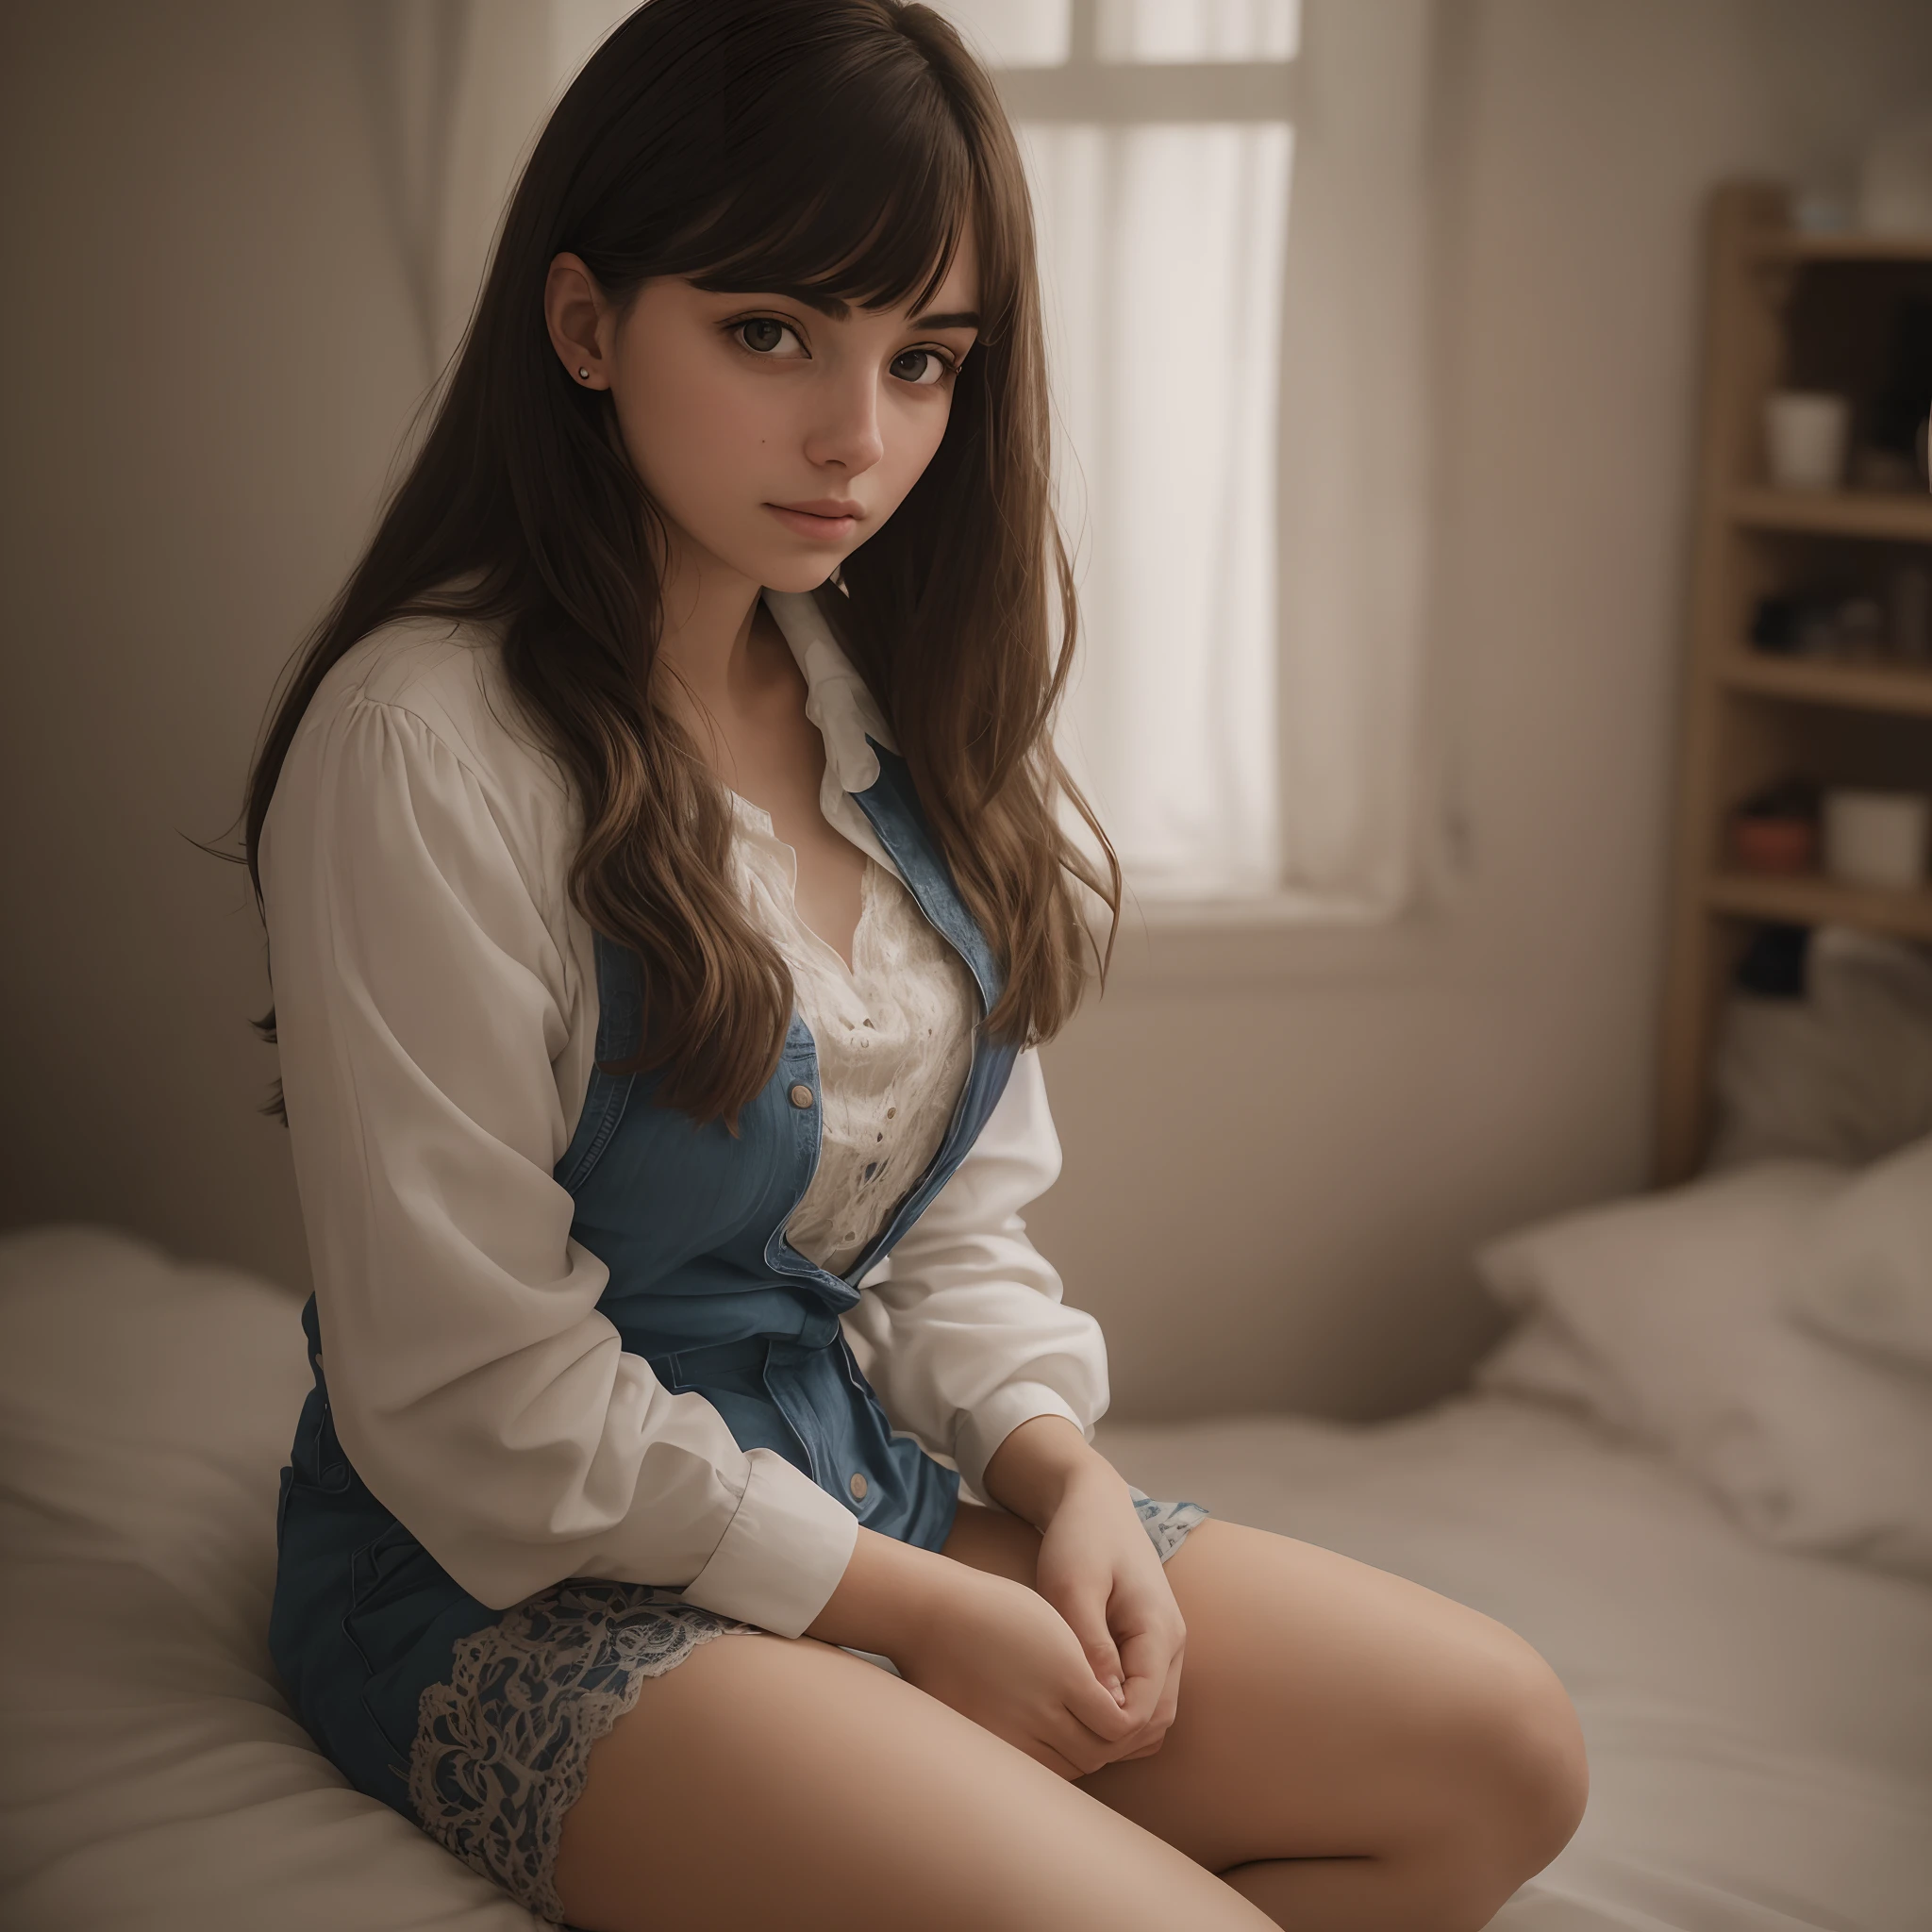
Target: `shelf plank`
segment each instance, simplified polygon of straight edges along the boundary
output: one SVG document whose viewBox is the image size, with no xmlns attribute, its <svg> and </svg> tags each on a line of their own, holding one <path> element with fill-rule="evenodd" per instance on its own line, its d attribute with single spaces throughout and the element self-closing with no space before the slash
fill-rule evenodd
<svg viewBox="0 0 1932 1932">
<path fill-rule="evenodd" d="M 1932 492 L 1802 491 L 1759 488 L 1736 491 L 1731 500 L 1731 519 L 1741 527 L 1884 541 L 1932 543 Z"/>
<path fill-rule="evenodd" d="M 1807 234 L 1793 229 L 1769 234 L 1750 250 L 1753 258 L 1768 262 L 1810 263 L 1932 263 L 1932 234 L 1878 234 L 1860 232 Z"/>
<path fill-rule="evenodd" d="M 1858 663 L 1740 653 L 1721 662 L 1719 679 L 1727 689 L 1832 708 L 1932 718 L 1932 666 Z"/>
<path fill-rule="evenodd" d="M 1905 891 L 1846 886 L 1819 875 L 1752 874 L 1732 872 L 1714 874 L 1707 878 L 1704 896 L 1710 910 L 1735 916 L 1805 925 L 1834 924 L 1923 940 L 1932 940 L 1932 889 Z"/>
</svg>

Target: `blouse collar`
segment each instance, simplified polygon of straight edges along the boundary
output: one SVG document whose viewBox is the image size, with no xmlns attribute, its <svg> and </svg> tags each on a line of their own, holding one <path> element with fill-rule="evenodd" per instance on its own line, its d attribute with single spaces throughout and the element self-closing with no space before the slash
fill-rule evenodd
<svg viewBox="0 0 1932 1932">
<path fill-rule="evenodd" d="M 824 738 L 826 764 L 820 803 L 826 821 L 846 839 L 895 875 L 898 870 L 852 794 L 869 791 L 878 780 L 880 769 L 873 742 L 896 753 L 898 746 L 873 694 L 839 644 L 811 593 L 764 591 L 763 597 L 807 682 L 806 714 Z M 770 840 L 773 831 L 767 813 L 738 798 L 737 814 Z"/>
<path fill-rule="evenodd" d="M 868 791 L 877 780 L 880 766 L 866 738 L 895 753 L 898 748 L 882 713 L 855 666 L 842 651 L 811 593 L 766 591 L 762 595 L 808 683 L 807 714 L 825 740 L 828 768 L 836 770 L 841 789 L 850 794 Z"/>
</svg>

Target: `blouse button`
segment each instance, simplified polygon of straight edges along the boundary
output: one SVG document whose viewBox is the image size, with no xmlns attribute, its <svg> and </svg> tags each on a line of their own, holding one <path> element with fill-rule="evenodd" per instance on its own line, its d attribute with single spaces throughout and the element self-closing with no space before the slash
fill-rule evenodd
<svg viewBox="0 0 1932 1932">
<path fill-rule="evenodd" d="M 810 1087 L 803 1083 L 793 1085 L 790 1090 L 789 1098 L 794 1107 L 801 1109 L 809 1108 L 813 1103 L 813 1095 Z"/>
<path fill-rule="evenodd" d="M 849 1487 L 852 1494 L 856 1500 L 863 1500 L 868 1492 L 869 1486 L 867 1478 L 862 1473 L 856 1473 L 850 1478 Z"/>
</svg>

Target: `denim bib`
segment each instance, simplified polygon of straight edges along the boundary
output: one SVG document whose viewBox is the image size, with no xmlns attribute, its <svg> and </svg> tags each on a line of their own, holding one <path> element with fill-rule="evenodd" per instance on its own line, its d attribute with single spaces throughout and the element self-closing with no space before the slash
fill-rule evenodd
<svg viewBox="0 0 1932 1932">
<path fill-rule="evenodd" d="M 969 1074 L 940 1151 L 877 1236 L 841 1276 L 828 1273 L 793 1249 L 783 1232 L 817 1169 L 823 1114 L 815 1041 L 803 1019 L 793 1015 L 775 1073 L 740 1117 L 737 1134 L 654 1103 L 655 1077 L 604 1072 L 638 1052 L 641 1006 L 637 958 L 599 937 L 596 951 L 600 1010 L 594 1070 L 575 1134 L 556 1173 L 576 1202 L 572 1235 L 610 1269 L 600 1309 L 669 1390 L 702 1393 L 716 1406 L 741 1448 L 766 1447 L 783 1456 L 878 1532 L 937 1549 L 952 1525 L 958 1478 L 907 1438 L 896 1439 L 845 1340 L 837 1317 L 859 1300 L 858 1282 L 894 1245 L 964 1158 L 1005 1088 L 1015 1055 L 976 1034 Z M 999 994 L 998 966 L 927 837 L 903 761 L 876 747 L 881 777 L 858 800 L 926 917 L 966 960 L 986 1009 Z"/>
</svg>

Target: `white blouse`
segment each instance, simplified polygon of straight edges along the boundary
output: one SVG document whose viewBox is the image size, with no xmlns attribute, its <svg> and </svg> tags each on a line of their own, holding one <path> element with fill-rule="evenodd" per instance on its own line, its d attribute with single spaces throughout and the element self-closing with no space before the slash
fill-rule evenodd
<svg viewBox="0 0 1932 1932">
<path fill-rule="evenodd" d="M 571 1139 L 589 1082 L 598 1015 L 592 937 L 566 890 L 578 817 L 565 776 L 519 712 L 487 629 L 413 620 L 364 639 L 328 673 L 291 743 L 263 834 L 261 867 L 292 1149 L 309 1243 L 335 1427 L 363 1480 L 469 1592 L 499 1608 L 574 1574 L 681 1587 L 689 1601 L 793 1636 L 811 1624 L 840 1580 L 857 1537 L 854 1514 L 773 1450 L 742 1450 L 703 1395 L 668 1392 L 596 1308 L 608 1271 L 569 1235 L 574 1205 L 552 1173 Z M 976 997 L 961 963 L 925 924 L 852 794 L 877 776 L 866 734 L 890 746 L 883 720 L 808 596 L 766 595 L 808 682 L 807 711 L 826 740 L 825 818 L 872 858 L 852 972 L 797 916 L 790 854 L 757 809 L 738 801 L 740 884 L 791 964 L 821 1057 L 825 1153 L 787 1232 L 822 1266 L 846 1265 L 932 1156 L 962 1080 Z M 1061 1414 L 1088 1433 L 1107 1405 L 1105 1348 L 1093 1319 L 1062 1304 L 1059 1277 L 1027 1242 L 1020 1211 L 1057 1176 L 1059 1156 L 1036 1055 L 1027 1051 L 970 1155 L 841 1320 L 893 1425 L 956 1463 L 974 1490 L 1004 1436 L 1035 1414 Z M 916 1031 L 950 1011 L 944 1051 L 917 1051 Z"/>
<path fill-rule="evenodd" d="M 970 1068 L 979 996 L 969 968 L 926 919 L 894 870 L 867 857 L 861 877 L 861 911 L 852 941 L 852 965 L 805 922 L 795 904 L 795 853 L 774 835 L 769 814 L 734 794 L 741 887 L 753 917 L 776 942 L 791 973 L 796 1008 L 813 1034 L 822 1092 L 819 1164 L 785 1231 L 794 1248 L 833 1274 L 845 1273 L 940 1150 Z"/>
</svg>

